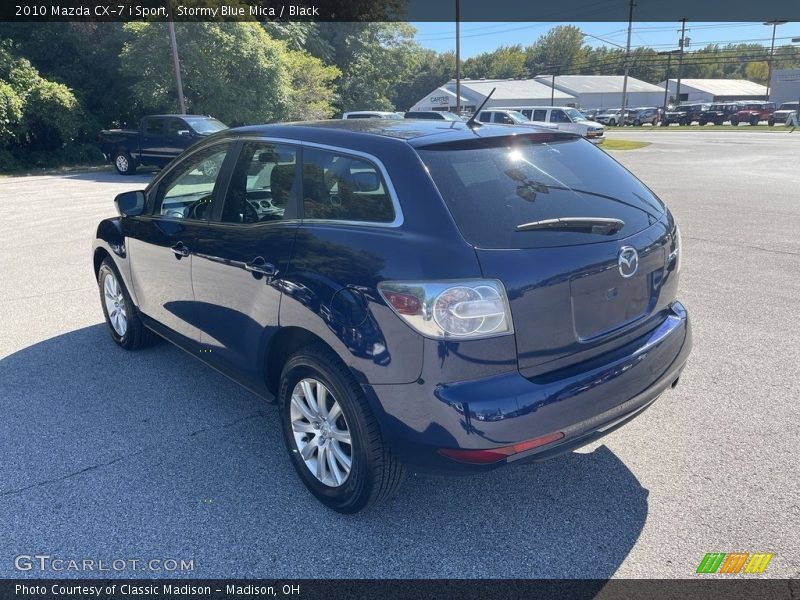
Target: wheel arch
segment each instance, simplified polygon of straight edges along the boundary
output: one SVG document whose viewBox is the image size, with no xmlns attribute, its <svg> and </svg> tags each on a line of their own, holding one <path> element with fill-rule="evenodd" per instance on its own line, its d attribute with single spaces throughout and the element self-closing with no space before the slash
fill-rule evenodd
<svg viewBox="0 0 800 600">
<path fill-rule="evenodd" d="M 286 362 L 292 355 L 302 348 L 317 345 L 322 345 L 329 349 L 335 356 L 339 357 L 338 353 L 323 339 L 305 328 L 297 326 L 289 326 L 282 328 L 273 335 L 266 350 L 264 375 L 266 387 L 271 394 L 277 395 L 280 382 L 281 373 Z M 339 358 L 343 365 L 347 365 Z"/>
</svg>

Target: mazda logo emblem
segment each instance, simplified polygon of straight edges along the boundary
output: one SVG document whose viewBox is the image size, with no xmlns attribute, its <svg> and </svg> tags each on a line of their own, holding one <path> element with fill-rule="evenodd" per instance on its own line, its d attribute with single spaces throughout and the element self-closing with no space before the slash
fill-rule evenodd
<svg viewBox="0 0 800 600">
<path fill-rule="evenodd" d="M 633 276 L 637 273 L 639 265 L 639 258 L 637 250 L 635 248 L 628 246 L 624 246 L 619 250 L 618 257 L 618 268 L 620 273 L 623 278 L 629 278 Z"/>
</svg>

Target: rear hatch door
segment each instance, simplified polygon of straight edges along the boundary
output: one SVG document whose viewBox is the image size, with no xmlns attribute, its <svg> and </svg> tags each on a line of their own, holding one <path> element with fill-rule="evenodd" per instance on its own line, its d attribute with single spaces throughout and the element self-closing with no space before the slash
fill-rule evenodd
<svg viewBox="0 0 800 600">
<path fill-rule="evenodd" d="M 676 295 L 672 285 L 666 285 L 672 247 L 671 222 L 664 206 L 650 190 L 601 150 L 582 139 L 550 138 L 538 135 L 417 148 L 464 237 L 475 246 L 484 277 L 500 279 L 507 290 L 515 331 L 520 371 L 531 376 L 581 361 L 630 341 L 654 323 Z"/>
</svg>

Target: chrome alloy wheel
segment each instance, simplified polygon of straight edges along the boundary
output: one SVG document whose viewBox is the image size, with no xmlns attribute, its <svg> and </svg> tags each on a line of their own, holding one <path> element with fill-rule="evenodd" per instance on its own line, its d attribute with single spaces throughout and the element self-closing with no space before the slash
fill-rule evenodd
<svg viewBox="0 0 800 600">
<path fill-rule="evenodd" d="M 129 167 L 129 162 L 126 156 L 121 154 L 116 157 L 115 163 L 117 168 L 120 172 L 127 172 Z"/>
<path fill-rule="evenodd" d="M 290 405 L 290 417 L 292 430 L 296 446 L 307 468 L 320 482 L 330 487 L 338 487 L 345 483 L 352 468 L 352 443 L 349 428 L 339 403 L 324 384 L 314 378 L 306 378 L 297 383 L 292 393 Z"/>
<path fill-rule="evenodd" d="M 114 330 L 120 337 L 124 336 L 127 330 L 127 313 L 125 301 L 120 285 L 113 274 L 107 273 L 103 281 L 103 288 L 104 300 L 110 324 Z"/>
</svg>

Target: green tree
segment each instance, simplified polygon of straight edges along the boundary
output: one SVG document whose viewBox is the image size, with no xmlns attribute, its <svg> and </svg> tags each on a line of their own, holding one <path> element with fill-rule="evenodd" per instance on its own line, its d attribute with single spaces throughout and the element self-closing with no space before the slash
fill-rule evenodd
<svg viewBox="0 0 800 600">
<path fill-rule="evenodd" d="M 535 43 L 525 49 L 525 65 L 529 73 L 533 76 L 543 74 L 569 74 L 576 73 L 588 55 L 583 43 L 584 38 L 580 28 L 570 25 L 553 27 L 544 35 L 537 39 Z"/>
<path fill-rule="evenodd" d="M 408 83 L 396 86 L 394 95 L 390 98 L 393 104 L 398 110 L 407 110 L 432 90 L 444 84 L 455 77 L 455 56 L 453 52 L 439 53 L 432 50 L 420 50 L 417 58 L 416 67 Z"/>
<path fill-rule="evenodd" d="M 287 112 L 287 120 L 309 120 L 330 118 L 336 111 L 332 104 L 335 96 L 335 89 L 334 82 L 342 73 L 337 67 L 326 65 L 319 59 L 301 50 L 287 51 L 287 60 L 286 65 L 291 79 Z"/>
<path fill-rule="evenodd" d="M 76 135 L 81 119 L 81 113 L 78 101 L 70 89 L 63 84 L 44 79 L 27 59 L 15 57 L 10 51 L 8 43 L 0 43 L 0 122 L 3 140 L 13 145 L 17 151 L 23 148 L 38 150 L 52 150 L 62 146 Z"/>
<path fill-rule="evenodd" d="M 287 51 L 283 43 L 271 38 L 260 24 L 252 22 L 207 23 L 175 23 L 185 97 L 188 112 L 212 115 L 232 125 L 282 120 L 288 115 L 290 104 L 290 76 L 287 66 Z M 136 79 L 130 90 L 142 112 L 176 111 L 178 105 L 166 23 L 127 23 L 124 28 L 132 36 L 122 49 L 121 58 L 122 72 Z"/>
<path fill-rule="evenodd" d="M 526 56 L 521 45 L 502 46 L 491 52 L 482 53 L 466 60 L 463 65 L 464 75 L 471 78 L 496 78 L 501 79 L 526 77 L 528 73 L 525 64 Z"/>
</svg>

